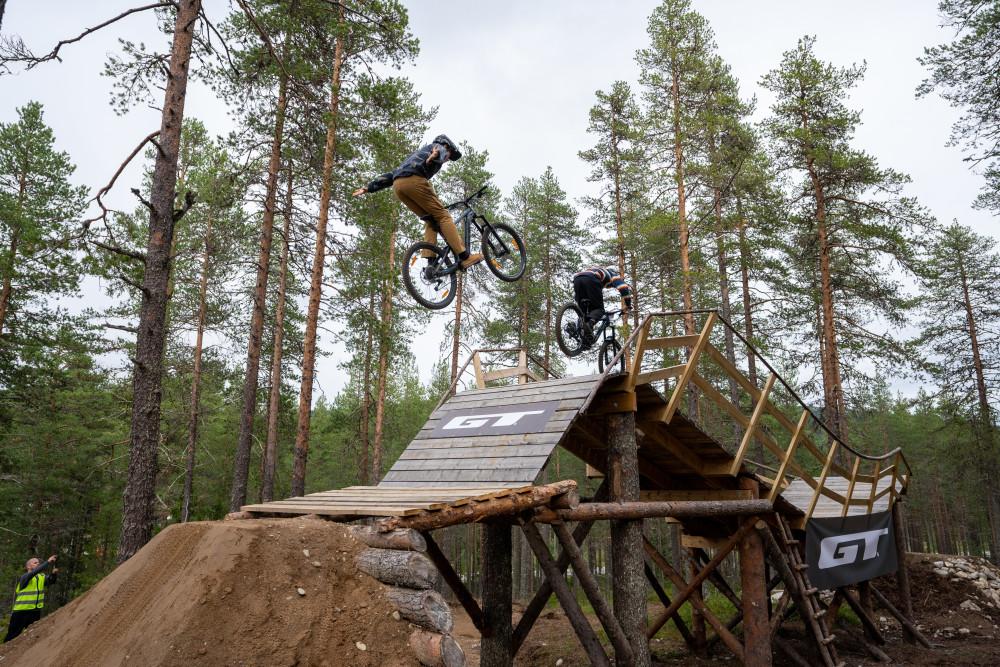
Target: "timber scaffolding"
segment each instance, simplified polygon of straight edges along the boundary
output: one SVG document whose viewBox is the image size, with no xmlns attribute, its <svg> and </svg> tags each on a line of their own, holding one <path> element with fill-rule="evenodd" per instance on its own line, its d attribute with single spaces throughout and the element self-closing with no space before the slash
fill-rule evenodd
<svg viewBox="0 0 1000 667">
<path fill-rule="evenodd" d="M 316 514 L 338 521 L 374 519 L 373 526 L 356 530 L 359 537 L 384 554 L 366 556 L 384 565 L 367 569 L 389 583 L 412 579 L 412 574 L 392 572 L 393 549 L 410 550 L 436 567 L 482 635 L 481 666 L 509 666 L 553 592 L 593 665 L 649 665 L 649 640 L 671 621 L 692 652 L 703 655 L 718 639 L 745 665 L 769 665 L 774 647 L 792 664 L 839 666 L 834 631 L 838 608 L 846 602 L 862 621 L 862 631 L 841 624 L 837 633 L 851 636 L 875 658 L 886 662 L 885 639 L 875 620 L 873 598 L 902 624 L 905 640 L 931 647 L 914 625 L 901 531 L 901 502 L 912 473 L 900 447 L 876 456 L 857 451 L 836 436 L 746 339 L 713 310 L 653 313 L 645 317 L 618 354 L 626 359 L 626 373 L 617 372 L 619 357 L 601 375 L 557 378 L 523 350 L 475 350 L 423 428 L 377 486 L 350 487 L 243 508 L 245 517 Z M 893 514 L 900 568 L 896 576 L 901 610 L 869 582 L 838 589 L 825 600 L 808 580 L 802 529 L 810 517 L 840 517 L 890 510 Z M 482 522 L 482 599 L 476 601 L 436 544 L 431 533 L 446 526 Z M 511 527 L 519 527 L 546 577 L 514 628 L 512 621 Z M 581 502 L 574 480 L 534 485 L 558 445 L 586 462 L 589 476 L 604 478 L 594 496 Z M 611 520 L 612 602 L 605 599 L 580 549 L 596 520 Z M 643 533 L 643 520 L 664 519 L 678 525 L 687 567 L 672 565 Z M 565 577 L 570 566 L 611 642 L 611 656 L 592 629 Z M 704 604 L 705 583 L 713 585 L 737 610 L 732 618 L 722 620 Z M 783 626 L 796 611 L 804 626 L 811 656 L 792 646 Z M 733 551 L 739 554 L 740 586 L 728 583 L 718 565 Z M 514 365 L 486 371 L 485 353 L 516 354 Z M 746 375 L 719 345 L 733 351 L 738 340 L 750 372 Z M 664 606 L 650 619 L 646 607 L 646 583 Z M 561 550 L 553 555 L 538 525 L 548 524 Z M 472 364 L 475 388 L 458 392 L 461 377 Z M 424 621 L 400 608 L 406 617 L 446 635 L 450 628 Z M 682 334 L 683 318 L 700 320 L 695 334 Z M 678 612 L 686 602 L 693 608 L 689 625 Z M 767 373 L 761 384 L 754 380 L 755 368 Z M 662 578 L 676 589 L 671 599 Z"/>
</svg>

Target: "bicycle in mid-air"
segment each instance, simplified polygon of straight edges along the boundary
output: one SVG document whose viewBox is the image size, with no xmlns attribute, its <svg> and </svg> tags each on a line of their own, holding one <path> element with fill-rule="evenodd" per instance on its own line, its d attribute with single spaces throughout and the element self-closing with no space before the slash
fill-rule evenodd
<svg viewBox="0 0 1000 667">
<path fill-rule="evenodd" d="M 498 278 L 507 282 L 517 281 L 525 273 L 527 258 L 524 242 L 514 228 L 502 223 L 492 223 L 474 207 L 487 189 L 485 185 L 466 199 L 446 206 L 449 210 L 460 211 L 455 217 L 456 225 L 462 229 L 466 248 L 470 248 L 472 229 L 478 229 L 481 238 L 480 249 L 487 267 Z M 446 307 L 454 300 L 457 284 L 457 275 L 461 264 L 455 252 L 446 244 L 442 247 L 425 241 L 420 241 L 410 246 L 403 257 L 402 275 L 405 288 L 417 302 L 430 309 L 441 309 Z M 431 257 L 423 258 L 425 252 L 434 253 Z"/>
<path fill-rule="evenodd" d="M 584 314 L 575 302 L 569 302 L 562 307 L 557 315 L 556 328 L 557 345 L 569 357 L 575 357 L 593 348 L 598 339 L 602 339 L 598 354 L 598 369 L 602 373 L 611 365 L 622 346 L 617 337 L 616 328 L 611 321 L 616 317 L 621 317 L 622 313 L 621 309 L 606 311 L 601 319 L 593 325 L 592 340 L 586 340 L 584 328 Z M 625 356 L 621 355 L 618 364 L 620 372 L 625 372 Z M 589 301 L 583 300 L 583 305 L 589 313 Z"/>
</svg>

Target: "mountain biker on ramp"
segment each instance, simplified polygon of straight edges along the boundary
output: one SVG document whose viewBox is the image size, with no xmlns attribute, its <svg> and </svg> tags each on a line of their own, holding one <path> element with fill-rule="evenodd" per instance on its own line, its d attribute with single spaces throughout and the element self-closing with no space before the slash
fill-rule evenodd
<svg viewBox="0 0 1000 667">
<path fill-rule="evenodd" d="M 367 185 L 356 190 L 352 194 L 357 196 L 378 191 L 391 186 L 396 197 L 425 223 L 424 241 L 436 245 L 438 231 L 442 234 L 449 247 L 458 255 L 463 271 L 484 260 L 482 253 L 470 254 L 465 246 L 452 217 L 435 192 L 430 180 L 448 160 L 457 161 L 463 156 L 457 146 L 446 135 L 440 134 L 430 143 L 413 152 L 393 171 L 380 175 Z M 423 257 L 433 259 L 432 253 L 424 252 Z"/>
<path fill-rule="evenodd" d="M 603 289 L 608 288 L 617 289 L 623 301 L 622 316 L 624 320 L 632 307 L 632 290 L 614 267 L 589 267 L 576 272 L 573 277 L 574 298 L 584 316 L 583 333 L 584 344 L 588 347 L 594 343 L 593 325 L 604 317 L 605 312 L 604 307 Z"/>
</svg>

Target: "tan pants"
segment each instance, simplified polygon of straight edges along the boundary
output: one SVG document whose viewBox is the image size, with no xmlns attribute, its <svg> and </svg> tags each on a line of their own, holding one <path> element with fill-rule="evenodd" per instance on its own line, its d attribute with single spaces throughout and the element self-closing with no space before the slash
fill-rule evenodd
<svg viewBox="0 0 1000 667">
<path fill-rule="evenodd" d="M 428 179 L 418 176 L 410 176 L 395 180 L 392 187 L 397 198 L 415 214 L 425 221 L 424 240 L 433 244 L 437 244 L 437 232 L 428 220 L 427 215 L 431 217 L 437 225 L 449 246 L 458 255 L 465 251 L 464 243 L 450 214 L 440 201 Z M 424 257 L 431 255 L 425 251 Z"/>
</svg>

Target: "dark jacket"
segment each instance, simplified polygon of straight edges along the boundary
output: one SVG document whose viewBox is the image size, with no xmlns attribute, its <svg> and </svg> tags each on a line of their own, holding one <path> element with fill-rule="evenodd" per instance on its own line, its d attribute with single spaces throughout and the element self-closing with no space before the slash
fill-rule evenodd
<svg viewBox="0 0 1000 667">
<path fill-rule="evenodd" d="M 379 176 L 366 186 L 367 192 L 371 193 L 391 186 L 396 179 L 417 175 L 427 179 L 432 178 L 441 168 L 448 159 L 455 160 L 461 157 L 461 154 L 450 140 L 443 135 L 439 135 L 433 142 L 420 148 L 412 153 L 394 170 Z M 435 146 L 438 150 L 438 154 L 431 162 L 427 161 Z M 451 157 L 445 157 L 450 149 Z"/>
</svg>

